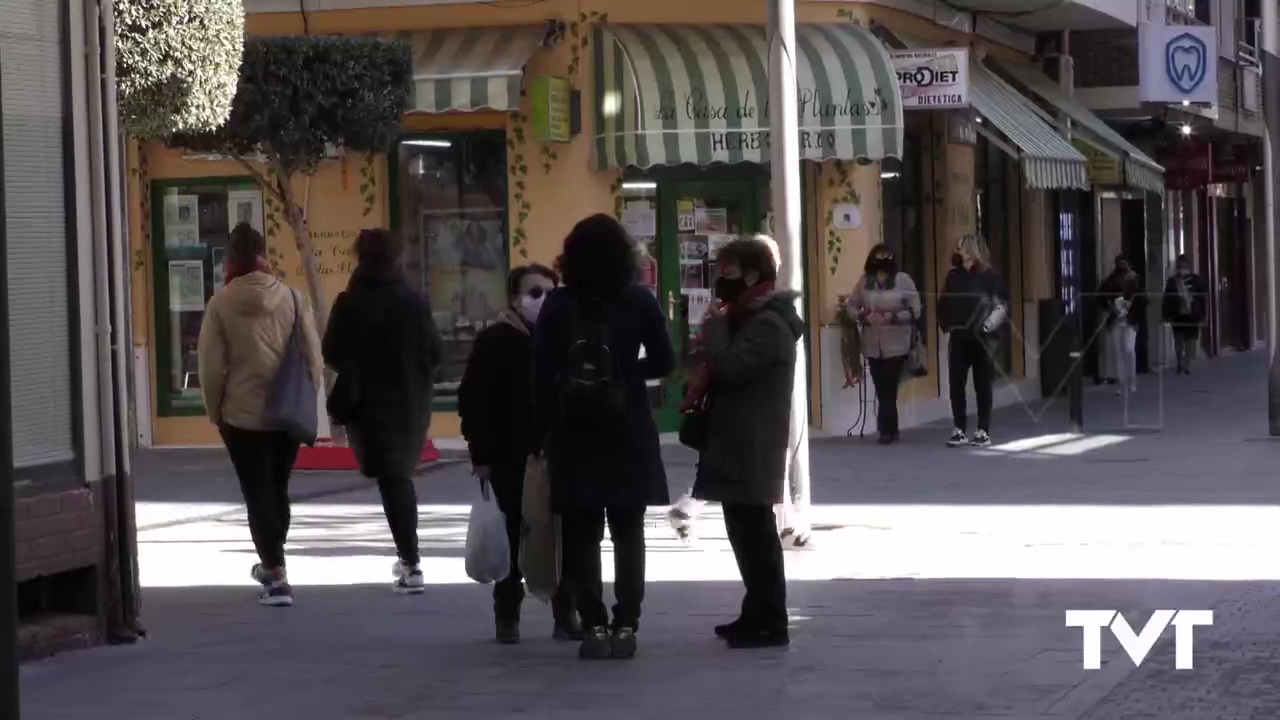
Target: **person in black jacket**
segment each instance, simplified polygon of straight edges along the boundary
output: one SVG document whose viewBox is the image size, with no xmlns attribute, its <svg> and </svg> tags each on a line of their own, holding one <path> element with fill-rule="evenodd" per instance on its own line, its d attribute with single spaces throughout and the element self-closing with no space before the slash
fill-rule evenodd
<svg viewBox="0 0 1280 720">
<path fill-rule="evenodd" d="M 400 264 L 404 243 L 398 234 L 384 229 L 362 230 L 354 246 L 358 264 L 345 291 L 336 297 L 322 344 L 324 362 L 340 376 L 330 395 L 331 415 L 336 409 L 333 401 L 341 396 L 343 405 L 339 414 L 363 476 L 376 479 L 398 557 L 393 570 L 396 592 L 416 595 L 425 592 L 418 542 L 418 504 L 412 476 L 420 460 L 431 418 L 434 371 L 440 356 L 440 340 L 427 298 L 409 286 Z"/>
<path fill-rule="evenodd" d="M 1099 286 L 1098 303 L 1103 314 L 1107 356 L 1113 377 L 1119 384 L 1118 395 L 1137 391 L 1136 370 L 1136 342 L 1138 325 L 1145 312 L 1146 304 L 1140 279 L 1125 256 L 1120 255 L 1115 258 L 1114 270 Z"/>
<path fill-rule="evenodd" d="M 541 439 L 537 436 L 532 403 L 532 332 L 546 296 L 558 285 L 558 274 L 544 266 L 535 264 L 515 268 L 508 274 L 507 286 L 510 305 L 476 338 L 459 388 L 458 403 L 462 433 L 466 438 L 475 475 L 489 484 L 506 519 L 511 558 L 510 574 L 495 585 L 493 596 L 497 641 L 510 644 L 520 641 L 520 609 L 525 593 L 518 560 L 521 540 L 523 485 L 528 456 L 541 450 Z M 581 640 L 581 629 L 563 579 L 560 591 L 552 600 L 554 624 L 553 638 Z"/>
<path fill-rule="evenodd" d="M 948 445 L 952 447 L 967 446 L 985 447 L 991 444 L 990 430 L 993 398 L 993 354 L 999 340 L 999 335 L 1009 316 L 1009 297 L 1004 281 L 990 265 L 987 245 L 979 235 L 968 235 L 961 239 L 957 249 L 963 264 L 950 270 L 938 302 L 938 316 L 941 329 L 949 334 L 949 387 L 954 426 Z M 971 438 L 967 431 L 966 386 L 972 370 L 978 415 L 978 430 Z"/>
<path fill-rule="evenodd" d="M 1206 302 L 1207 289 L 1202 279 L 1192 271 L 1188 255 L 1181 255 L 1176 259 L 1175 273 L 1166 283 L 1162 305 L 1162 319 L 1172 327 L 1178 374 L 1190 374 L 1190 367 L 1195 358 L 1201 327 L 1207 314 Z"/>
<path fill-rule="evenodd" d="M 580 221 L 565 239 L 562 266 L 565 287 L 553 291 L 544 303 L 534 334 L 534 406 L 550 474 L 553 509 L 561 515 L 563 568 L 576 594 L 577 608 L 585 629 L 579 653 L 584 659 L 630 658 L 636 653 L 636 636 L 645 586 L 645 508 L 670 503 L 656 424 L 649 402 L 645 380 L 665 378 L 676 365 L 665 316 L 655 296 L 638 282 L 636 249 L 624 228 L 611 216 L 599 214 Z M 614 549 L 616 602 L 611 630 L 602 597 L 601 545 L 607 520 Z"/>
</svg>

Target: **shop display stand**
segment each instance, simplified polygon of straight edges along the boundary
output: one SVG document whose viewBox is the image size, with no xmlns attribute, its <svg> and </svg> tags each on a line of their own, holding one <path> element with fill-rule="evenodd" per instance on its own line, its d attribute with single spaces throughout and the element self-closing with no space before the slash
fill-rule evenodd
<svg viewBox="0 0 1280 720">
<path fill-rule="evenodd" d="M 875 396 L 868 397 L 867 387 L 870 380 L 869 364 L 863 358 L 861 372 L 861 380 L 857 383 L 859 412 L 855 420 L 846 432 L 846 437 L 853 437 L 856 429 L 857 435 L 860 439 L 865 438 L 865 431 L 868 419 L 878 408 Z M 868 412 L 868 405 L 872 407 Z"/>
</svg>

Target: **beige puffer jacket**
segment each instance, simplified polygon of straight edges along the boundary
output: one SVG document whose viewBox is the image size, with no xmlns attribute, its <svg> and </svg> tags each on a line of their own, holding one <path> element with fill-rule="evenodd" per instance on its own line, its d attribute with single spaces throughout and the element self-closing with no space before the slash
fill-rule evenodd
<svg viewBox="0 0 1280 720">
<path fill-rule="evenodd" d="M 297 297 L 299 310 L 302 314 L 303 352 L 318 390 L 322 375 L 322 363 L 318 335 L 308 302 L 273 276 L 262 272 L 253 272 L 236 279 L 217 292 L 207 305 L 198 342 L 199 375 L 207 416 L 216 426 L 224 423 L 243 430 L 267 430 L 264 419 L 268 388 L 275 375 L 293 331 L 295 315 L 293 296 Z"/>
</svg>

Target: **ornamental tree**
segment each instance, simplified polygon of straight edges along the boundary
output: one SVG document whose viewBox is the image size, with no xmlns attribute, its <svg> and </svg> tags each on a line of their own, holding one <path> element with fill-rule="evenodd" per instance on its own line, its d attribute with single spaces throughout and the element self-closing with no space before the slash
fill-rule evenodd
<svg viewBox="0 0 1280 720">
<path fill-rule="evenodd" d="M 116 73 L 120 109 L 124 125 L 133 136 L 164 137 L 179 131 L 196 132 L 214 130 L 226 122 L 235 96 L 244 42 L 244 13 L 241 0 L 113 0 L 116 34 Z"/>
<path fill-rule="evenodd" d="M 283 215 L 294 234 L 316 320 L 322 332 L 327 325 L 328 311 L 308 227 L 307 208 L 294 191 L 294 179 L 311 176 L 332 149 L 343 148 L 361 153 L 386 152 L 397 134 L 412 93 L 412 53 L 407 43 L 368 37 L 295 37 L 249 38 L 245 44 L 237 91 L 227 123 L 214 132 L 176 135 L 170 142 L 176 146 L 222 154 L 235 159 L 255 178 L 263 190 L 283 207 Z"/>
</svg>

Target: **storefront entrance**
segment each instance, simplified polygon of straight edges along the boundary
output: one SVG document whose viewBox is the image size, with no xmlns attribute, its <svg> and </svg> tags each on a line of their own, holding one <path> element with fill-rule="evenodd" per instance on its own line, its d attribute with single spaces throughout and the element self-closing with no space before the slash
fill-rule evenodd
<svg viewBox="0 0 1280 720">
<path fill-rule="evenodd" d="M 735 238 L 761 230 L 761 194 L 767 186 L 755 171 L 728 178 L 650 178 L 626 181 L 623 186 L 623 220 L 643 250 L 642 281 L 653 291 L 667 313 L 678 362 L 676 373 L 668 380 L 650 382 L 650 399 L 661 430 L 667 432 L 678 429 L 680 403 L 683 397 L 685 380 L 701 359 L 701 322 L 713 299 L 713 288 L 717 275 L 714 259 L 718 249 Z"/>
</svg>

